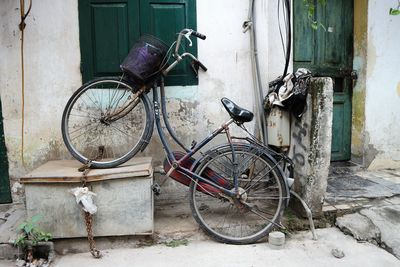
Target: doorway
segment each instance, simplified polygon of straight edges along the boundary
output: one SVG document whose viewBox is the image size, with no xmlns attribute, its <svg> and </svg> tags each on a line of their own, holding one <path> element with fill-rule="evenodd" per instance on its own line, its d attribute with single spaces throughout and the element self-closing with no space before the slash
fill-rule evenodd
<svg viewBox="0 0 400 267">
<path fill-rule="evenodd" d="M 10 190 L 9 176 L 8 171 L 8 165 L 7 152 L 5 144 L 4 132 L 3 125 L 2 108 L 1 101 L 0 102 L 0 204 L 8 203 L 12 202 Z"/>
<path fill-rule="evenodd" d="M 303 0 L 294 0 L 293 5 L 294 10 L 293 14 L 294 40 L 294 69 L 302 67 L 308 68 L 312 71 L 314 76 L 320 76 L 331 77 L 334 83 L 332 135 L 331 158 L 332 161 L 345 161 L 350 160 L 351 154 L 351 130 L 352 108 L 351 100 L 352 98 L 352 76 L 353 50 L 353 15 L 354 5 L 353 1 L 345 0 L 326 1 L 326 4 L 319 4 L 317 0 L 314 1 L 315 7 L 314 20 L 323 25 L 314 30 L 311 26 L 311 22 L 307 15 L 307 11 Z"/>
</svg>

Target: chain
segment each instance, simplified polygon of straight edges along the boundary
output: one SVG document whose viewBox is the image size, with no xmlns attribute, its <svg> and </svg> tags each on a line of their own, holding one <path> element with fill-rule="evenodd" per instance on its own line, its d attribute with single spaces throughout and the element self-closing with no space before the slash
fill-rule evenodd
<svg viewBox="0 0 400 267">
<path fill-rule="evenodd" d="M 82 187 L 86 187 L 87 180 L 87 176 L 91 169 L 91 161 L 88 161 L 87 163 L 82 166 L 78 169 L 78 170 L 83 173 L 82 174 L 81 179 L 80 179 Z"/>
<path fill-rule="evenodd" d="M 88 212 L 84 212 L 84 216 L 86 227 L 88 240 L 89 244 L 90 252 L 94 258 L 101 258 L 102 256 L 101 252 L 97 249 L 95 243 L 92 230 L 93 224 L 93 216 Z"/>
<path fill-rule="evenodd" d="M 87 234 L 89 245 L 90 252 L 94 258 L 101 258 L 102 256 L 101 252 L 97 249 L 95 243 L 92 230 L 93 228 L 93 215 L 88 212 L 83 211 L 83 215 L 84 217 Z M 79 171 L 82 171 L 81 183 L 82 187 L 86 187 L 87 181 L 87 176 L 91 169 L 91 161 L 89 161 L 81 167 L 80 166 Z"/>
</svg>

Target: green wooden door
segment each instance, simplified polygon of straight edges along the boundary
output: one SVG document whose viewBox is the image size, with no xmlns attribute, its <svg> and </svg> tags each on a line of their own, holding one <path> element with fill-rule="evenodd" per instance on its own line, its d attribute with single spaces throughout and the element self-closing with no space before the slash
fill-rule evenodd
<svg viewBox="0 0 400 267">
<path fill-rule="evenodd" d="M 10 191 L 9 177 L 8 172 L 8 168 L 7 151 L 5 145 L 3 126 L 3 122 L 2 111 L 1 100 L 0 103 L 0 204 L 6 203 L 10 203 L 12 201 Z"/>
<path fill-rule="evenodd" d="M 175 40 L 177 32 L 184 28 L 191 28 L 196 29 L 196 0 L 101 0 L 79 0 L 79 15 L 80 35 L 81 57 L 82 61 L 81 68 L 84 83 L 96 77 L 112 76 L 121 75 L 120 64 L 128 53 L 131 47 L 141 34 L 148 33 L 158 37 L 168 44 L 170 44 Z M 167 85 L 188 85 L 197 84 L 197 79 L 191 70 L 189 62 L 185 61 L 169 75 L 166 81 Z M 197 46 L 195 42 L 193 46 L 189 47 L 187 43 L 184 43 L 187 50 L 195 54 L 197 53 Z"/>
<path fill-rule="evenodd" d="M 351 106 L 352 80 L 351 76 L 353 55 L 353 1 L 345 0 L 338 0 L 326 1 L 325 5 L 318 4 L 315 0 L 316 8 L 314 19 L 326 26 L 326 31 L 320 27 L 317 31 L 312 29 L 302 0 L 294 0 L 294 68 L 304 67 L 308 68 L 317 76 L 328 76 L 333 78 L 334 82 L 334 90 L 332 142 L 331 158 L 333 161 L 346 160 L 350 160 L 351 146 Z"/>
<path fill-rule="evenodd" d="M 140 12 L 141 16 L 141 33 L 148 33 L 158 37 L 168 44 L 172 44 L 176 39 L 177 35 L 176 34 L 184 28 L 196 29 L 196 6 L 194 0 L 141 0 L 141 8 Z M 179 85 L 190 85 L 197 84 L 197 79 L 191 68 L 189 60 L 183 60 L 169 75 L 167 81 L 168 84 Z M 193 44 L 190 48 L 188 42 L 184 41 L 185 50 L 195 55 L 197 54 L 197 42 L 196 38 L 192 38 Z"/>
</svg>

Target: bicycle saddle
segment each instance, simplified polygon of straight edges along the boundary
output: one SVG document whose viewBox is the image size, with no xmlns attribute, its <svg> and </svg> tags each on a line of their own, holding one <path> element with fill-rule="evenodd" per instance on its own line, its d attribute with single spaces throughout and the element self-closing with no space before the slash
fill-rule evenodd
<svg viewBox="0 0 400 267">
<path fill-rule="evenodd" d="M 254 116 L 252 112 L 238 106 L 233 102 L 227 98 L 223 97 L 225 98 L 220 99 L 223 105 L 231 117 L 233 119 L 237 122 L 239 123 L 250 122 L 253 118 Z"/>
</svg>

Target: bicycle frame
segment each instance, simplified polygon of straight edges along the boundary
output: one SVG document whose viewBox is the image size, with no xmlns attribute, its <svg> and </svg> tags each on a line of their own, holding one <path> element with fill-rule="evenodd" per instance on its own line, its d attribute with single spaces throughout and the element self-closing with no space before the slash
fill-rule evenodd
<svg viewBox="0 0 400 267">
<path fill-rule="evenodd" d="M 190 149 L 186 148 L 177 138 L 175 133 L 169 125 L 168 118 L 165 109 L 165 91 L 163 78 L 162 76 L 159 88 L 161 92 L 161 108 L 163 109 L 162 116 L 168 132 L 171 136 L 186 152 L 186 153 L 181 159 L 177 160 L 174 155 L 168 143 L 166 136 L 163 131 L 161 125 L 160 106 L 158 90 L 158 87 L 153 87 L 153 105 L 155 116 L 155 120 L 156 128 L 169 162 L 171 163 L 171 168 L 165 176 L 169 177 L 173 171 L 178 171 L 191 178 L 191 179 L 195 178 L 220 190 L 225 194 L 231 197 L 238 195 L 238 178 L 235 172 L 233 179 L 235 188 L 235 193 L 195 173 L 188 169 L 181 166 L 181 163 L 193 156 L 195 154 L 218 135 L 222 133 L 226 133 L 229 142 L 233 148 L 232 142 L 229 133 L 229 125 L 233 123 L 233 118 L 224 123 L 203 140 L 192 148 Z M 232 161 L 233 160 L 235 165 L 235 160 L 234 149 Z"/>
<path fill-rule="evenodd" d="M 226 188 L 202 176 L 197 174 L 190 169 L 181 166 L 183 162 L 184 162 L 190 158 L 218 135 L 225 133 L 229 144 L 232 150 L 232 159 L 234 166 L 238 166 L 238 162 L 236 162 L 235 152 L 232 139 L 241 140 L 245 141 L 252 145 L 257 150 L 260 155 L 262 154 L 270 158 L 271 161 L 275 162 L 275 168 L 283 175 L 287 195 L 283 197 L 286 201 L 286 207 L 289 203 L 290 195 L 290 190 L 287 179 L 287 176 L 279 164 L 283 163 L 283 169 L 288 170 L 289 172 L 289 177 L 293 177 L 293 161 L 285 155 L 274 151 L 253 139 L 248 137 L 243 138 L 230 136 L 229 131 L 229 127 L 235 120 L 230 119 L 215 130 L 208 136 L 199 143 L 190 149 L 185 147 L 179 140 L 172 128 L 169 124 L 166 109 L 165 92 L 164 81 L 162 77 L 159 86 L 153 86 L 153 105 L 155 120 L 157 131 L 171 167 L 165 176 L 169 177 L 173 171 L 177 171 L 187 176 L 192 180 L 196 179 L 219 190 L 226 196 L 231 197 L 234 201 L 240 198 L 239 187 L 238 189 L 239 179 L 238 169 L 235 167 L 233 175 L 234 190 Z M 183 148 L 186 152 L 184 156 L 178 160 L 175 157 L 168 142 L 165 134 L 162 129 L 161 122 L 161 111 L 163 120 L 169 134 L 175 142 Z M 161 93 L 161 103 L 159 100 L 158 87 Z M 198 161 L 197 161 L 191 166 L 195 166 Z"/>
</svg>

